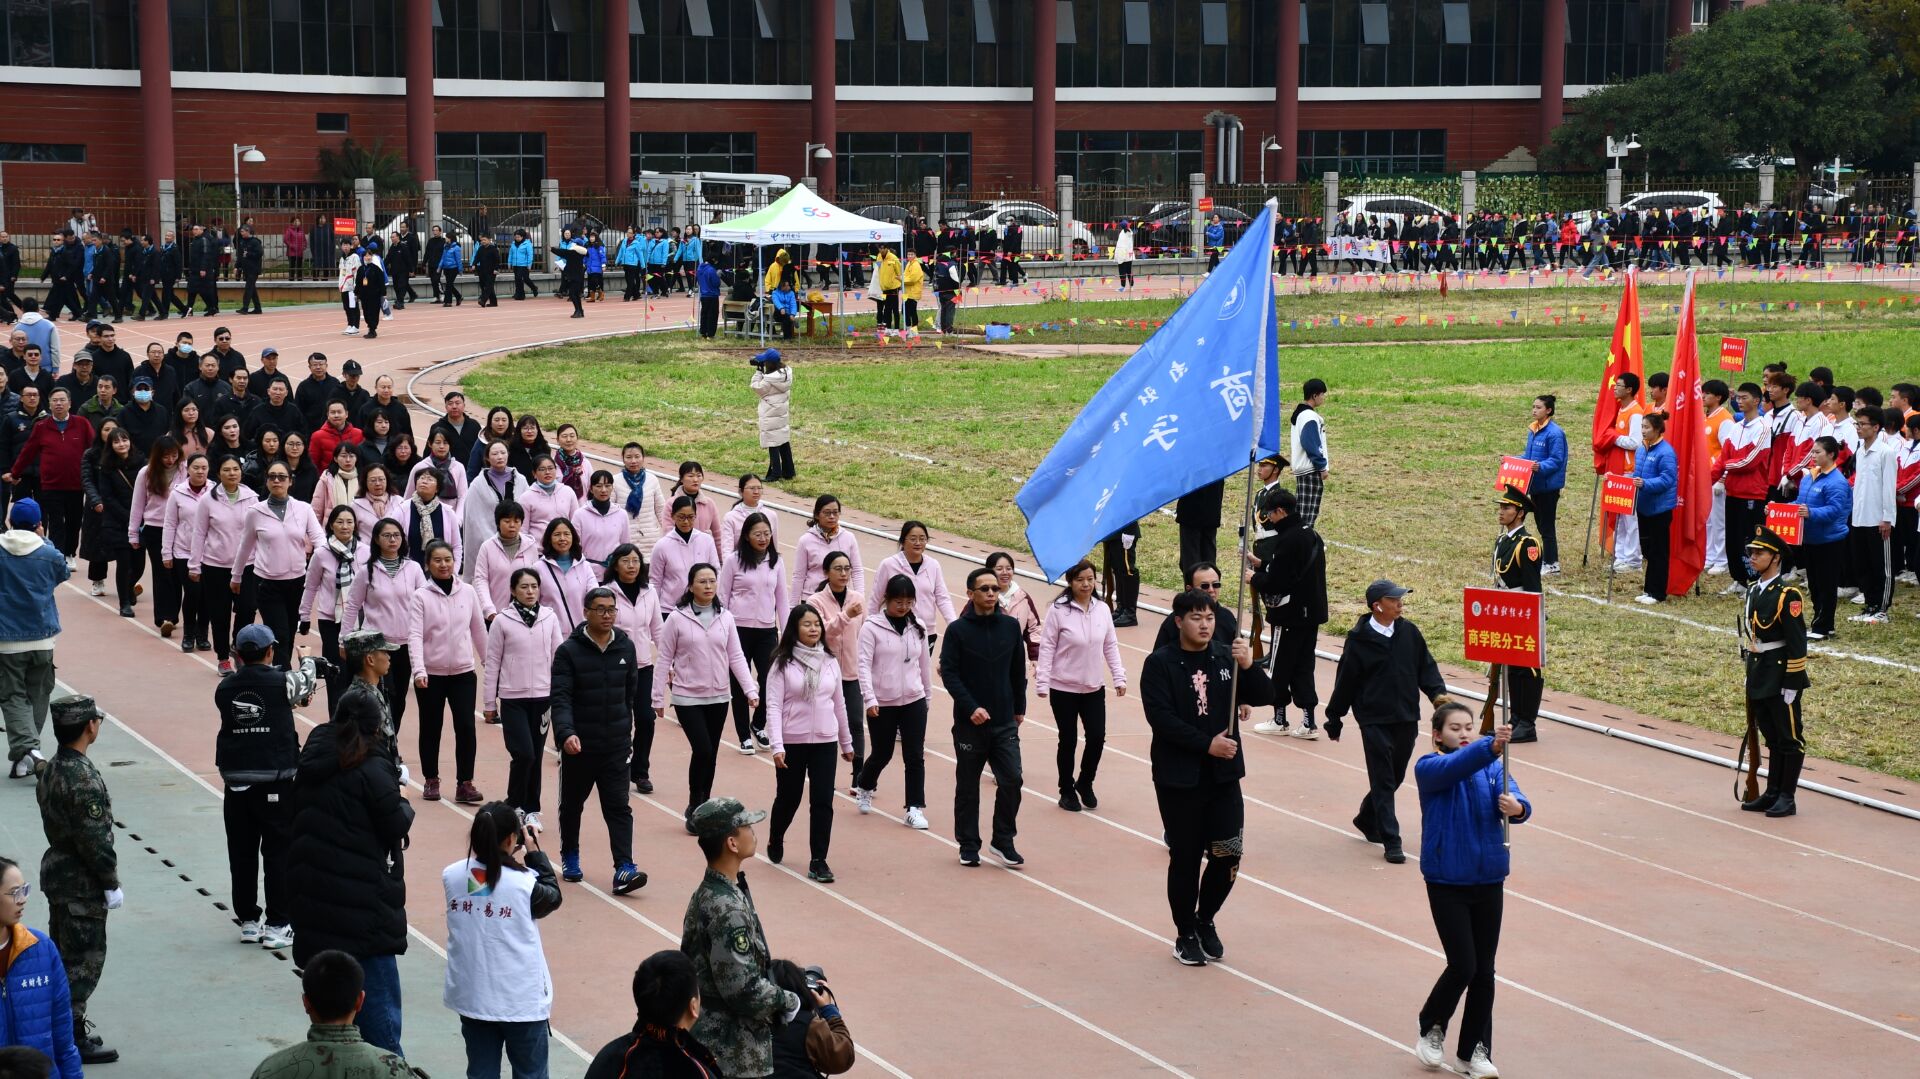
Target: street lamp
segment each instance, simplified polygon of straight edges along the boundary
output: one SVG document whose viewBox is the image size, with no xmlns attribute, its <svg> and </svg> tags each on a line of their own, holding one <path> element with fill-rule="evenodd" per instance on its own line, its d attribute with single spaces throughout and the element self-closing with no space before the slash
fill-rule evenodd
<svg viewBox="0 0 1920 1079">
<path fill-rule="evenodd" d="M 1260 146 L 1259 164 L 1260 182 L 1264 187 L 1266 180 L 1266 157 L 1268 153 L 1280 151 L 1282 147 L 1275 136 L 1266 136 Z"/>
<path fill-rule="evenodd" d="M 233 226 L 237 229 L 241 220 L 240 166 L 242 162 L 253 164 L 266 163 L 267 157 L 256 145 L 247 145 L 233 144 L 235 215 Z"/>
<path fill-rule="evenodd" d="M 805 156 L 805 177 L 809 179 L 813 177 L 814 162 L 818 160 L 823 162 L 833 160 L 834 154 L 826 143 L 806 143 L 803 152 Z"/>
</svg>

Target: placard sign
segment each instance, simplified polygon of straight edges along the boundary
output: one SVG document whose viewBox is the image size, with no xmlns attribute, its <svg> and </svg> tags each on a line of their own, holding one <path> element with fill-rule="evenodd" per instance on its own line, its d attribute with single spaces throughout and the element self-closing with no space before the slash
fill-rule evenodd
<svg viewBox="0 0 1920 1079">
<path fill-rule="evenodd" d="M 1210 196 L 1202 196 L 1196 202 L 1197 211 L 1203 214 L 1211 213 L 1214 209 L 1214 199 Z"/>
<path fill-rule="evenodd" d="M 1720 369 L 1738 372 L 1745 370 L 1748 341 L 1744 338 L 1722 337 L 1720 349 Z"/>
<path fill-rule="evenodd" d="M 1511 456 L 1503 456 L 1496 476 L 1496 491 L 1503 492 L 1508 485 L 1512 485 L 1524 493 L 1528 491 L 1533 473 L 1533 462 L 1526 458 Z"/>
<path fill-rule="evenodd" d="M 1765 510 L 1766 526 L 1778 535 L 1786 544 L 1798 546 L 1803 544 L 1801 506 L 1795 503 L 1767 502 Z"/>
<path fill-rule="evenodd" d="M 1636 490 L 1633 477 L 1626 475 L 1609 473 L 1605 475 L 1600 494 L 1600 507 L 1603 512 L 1620 515 L 1630 515 L 1636 512 L 1635 498 Z"/>
<path fill-rule="evenodd" d="M 358 222 L 349 218 L 335 218 L 332 222 L 333 235 L 337 237 L 353 237 L 358 235 Z"/>
<path fill-rule="evenodd" d="M 1544 666 L 1544 611 L 1542 594 L 1487 588 L 1468 587 L 1464 590 L 1463 607 L 1466 659 L 1470 662 L 1483 662 L 1538 669 Z"/>
</svg>

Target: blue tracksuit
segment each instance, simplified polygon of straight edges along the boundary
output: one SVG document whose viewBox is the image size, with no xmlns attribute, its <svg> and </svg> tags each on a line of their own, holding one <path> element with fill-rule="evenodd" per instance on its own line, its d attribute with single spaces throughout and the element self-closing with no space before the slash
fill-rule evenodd
<svg viewBox="0 0 1920 1079">
<path fill-rule="evenodd" d="M 607 259 L 606 250 L 603 244 L 597 242 L 588 245 L 585 261 L 585 272 L 592 274 L 603 273 L 605 268 Z"/>
<path fill-rule="evenodd" d="M 1807 508 L 1804 542 L 1808 544 L 1826 544 L 1846 538 L 1849 532 L 1853 490 L 1843 475 L 1836 469 L 1823 472 L 1817 477 L 1802 480 L 1796 503 Z"/>
<path fill-rule="evenodd" d="M 1642 481 L 1636 497 L 1636 512 L 1644 517 L 1672 511 L 1677 506 L 1677 459 L 1670 444 L 1663 440 L 1649 449 L 1644 449 L 1637 454 L 1634 475 Z"/>
<path fill-rule="evenodd" d="M 531 268 L 534 263 L 534 248 L 532 243 L 529 239 L 515 241 L 510 247 L 508 257 L 508 264 L 510 268 L 517 267 L 524 267 Z"/>
<path fill-rule="evenodd" d="M 1549 420 L 1540 430 L 1529 432 L 1523 455 L 1526 459 L 1538 462 L 1539 466 L 1534 475 L 1529 489 L 1533 491 L 1555 491 L 1563 489 L 1566 481 L 1566 469 L 1568 458 L 1568 447 L 1565 434 L 1556 422 Z"/>
<path fill-rule="evenodd" d="M 644 263 L 643 246 L 646 242 L 643 238 L 635 237 L 630 239 L 623 238 L 616 253 L 616 263 L 623 267 L 637 267 Z"/>
<path fill-rule="evenodd" d="M 683 262 L 694 263 L 703 263 L 703 241 L 698 235 L 687 238 L 682 244 L 680 250 L 680 257 Z"/>
<path fill-rule="evenodd" d="M 1422 813 L 1421 871 L 1428 883 L 1467 886 L 1502 883 L 1510 870 L 1509 852 L 1502 842 L 1498 801 L 1502 783 L 1502 766 L 1489 735 L 1449 753 L 1431 753 L 1416 761 L 1415 773 Z M 1522 821 L 1531 820 L 1532 805 L 1516 783 L 1509 790 L 1523 805 Z"/>
</svg>

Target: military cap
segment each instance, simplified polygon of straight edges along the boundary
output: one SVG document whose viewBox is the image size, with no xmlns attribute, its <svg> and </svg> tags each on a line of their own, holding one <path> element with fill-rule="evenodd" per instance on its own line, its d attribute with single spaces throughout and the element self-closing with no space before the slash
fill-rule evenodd
<svg viewBox="0 0 1920 1079">
<path fill-rule="evenodd" d="M 1757 528 L 1755 536 L 1744 545 L 1746 549 L 1758 549 L 1770 551 L 1778 555 L 1785 555 L 1789 545 L 1776 533 L 1770 529 L 1762 526 Z"/>
<path fill-rule="evenodd" d="M 74 694 L 56 698 L 50 702 L 50 712 L 53 723 L 57 726 L 77 726 L 103 716 L 92 697 L 86 695 Z"/>
<path fill-rule="evenodd" d="M 718 838 L 728 836 L 738 828 L 758 823 L 767 817 L 766 811 L 748 811 L 739 800 L 731 798 L 711 798 L 695 809 L 689 823 L 694 835 L 704 838 Z"/>
<path fill-rule="evenodd" d="M 388 640 L 380 630 L 360 630 L 343 635 L 340 639 L 339 644 L 343 658 L 350 662 L 357 662 L 373 652 L 380 651 L 390 652 L 398 650 L 401 646 Z"/>
<path fill-rule="evenodd" d="M 1497 499 L 1497 505 L 1511 505 L 1518 508 L 1524 513 L 1531 514 L 1534 510 L 1533 504 L 1528 495 L 1513 484 L 1507 484 Z"/>
</svg>

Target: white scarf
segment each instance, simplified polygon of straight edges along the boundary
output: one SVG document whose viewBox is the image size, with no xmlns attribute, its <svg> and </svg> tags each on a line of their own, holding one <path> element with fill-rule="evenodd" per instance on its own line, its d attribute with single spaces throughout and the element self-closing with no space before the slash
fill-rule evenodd
<svg viewBox="0 0 1920 1079">
<path fill-rule="evenodd" d="M 817 692 L 820 684 L 821 670 L 829 658 L 823 645 L 819 644 L 808 646 L 795 642 L 791 654 L 793 659 L 803 667 L 803 693 L 806 698 L 811 699 Z"/>
</svg>

